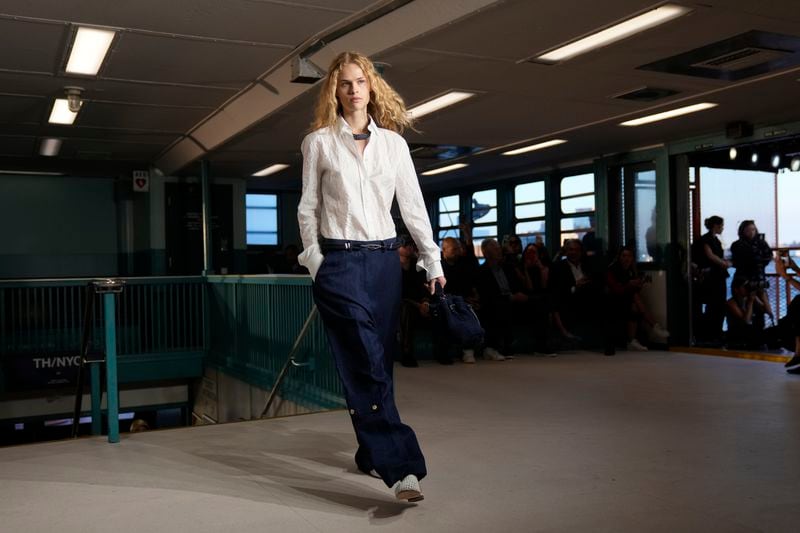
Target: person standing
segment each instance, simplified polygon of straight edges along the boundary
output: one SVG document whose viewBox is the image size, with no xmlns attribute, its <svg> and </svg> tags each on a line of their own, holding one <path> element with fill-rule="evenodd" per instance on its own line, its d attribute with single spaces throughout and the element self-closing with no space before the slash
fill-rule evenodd
<svg viewBox="0 0 800 533">
<path fill-rule="evenodd" d="M 409 149 L 400 133 L 412 124 L 401 97 L 382 79 L 367 56 L 354 52 L 343 52 L 333 60 L 320 89 L 311 131 L 302 141 L 303 181 L 298 219 L 304 250 L 298 258 L 313 278 L 312 292 L 329 340 L 359 446 L 354 459 L 361 472 L 379 476 L 400 500 L 416 501 L 424 499 L 418 482 L 427 475 L 425 460 L 414 431 L 401 421 L 394 399 L 393 364 L 401 296 L 401 272 L 395 226 L 390 211 L 395 196 L 403 219 L 421 254 L 416 268 L 425 272 L 431 294 L 436 282 L 445 285 L 438 245 L 433 241 L 430 223 Z"/>
<path fill-rule="evenodd" d="M 731 266 L 730 262 L 724 259 L 724 249 L 719 237 L 724 229 L 724 219 L 716 215 L 705 219 L 704 224 L 708 231 L 700 237 L 697 255 L 694 259 L 702 276 L 699 288 L 701 305 L 705 306 L 700 323 L 699 339 L 704 341 L 719 342 L 721 338 L 727 298 L 727 286 L 728 270 Z"/>
</svg>

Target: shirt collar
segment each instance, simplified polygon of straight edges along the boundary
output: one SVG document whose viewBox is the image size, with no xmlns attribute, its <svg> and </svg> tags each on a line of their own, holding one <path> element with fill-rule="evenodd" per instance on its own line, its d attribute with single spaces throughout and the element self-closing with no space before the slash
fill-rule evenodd
<svg viewBox="0 0 800 533">
<path fill-rule="evenodd" d="M 343 133 L 352 134 L 352 128 L 343 117 L 342 115 L 338 115 L 337 121 L 340 132 Z M 373 118 L 368 114 L 368 120 L 369 118 L 367 129 L 373 134 L 377 134 L 379 129 Z"/>
</svg>

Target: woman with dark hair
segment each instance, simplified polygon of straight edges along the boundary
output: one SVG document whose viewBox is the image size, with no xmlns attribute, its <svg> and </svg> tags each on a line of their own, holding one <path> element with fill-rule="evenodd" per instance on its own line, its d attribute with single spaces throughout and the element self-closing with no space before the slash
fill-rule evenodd
<svg viewBox="0 0 800 533">
<path fill-rule="evenodd" d="M 739 239 L 731 246 L 732 259 L 733 265 L 736 269 L 734 277 L 741 278 L 747 281 L 750 290 L 754 291 L 756 296 L 765 306 L 764 310 L 769 317 L 774 320 L 774 316 L 769 300 L 766 295 L 766 290 L 769 286 L 764 268 L 772 261 L 772 250 L 765 240 L 764 235 L 759 233 L 754 220 L 745 220 L 740 223 L 738 230 Z"/>
<path fill-rule="evenodd" d="M 646 281 L 645 277 L 639 275 L 634 259 L 634 250 L 630 247 L 624 246 L 619 252 L 617 258 L 609 267 L 607 275 L 607 283 L 609 294 L 610 311 L 613 315 L 611 321 L 617 324 L 624 323 L 627 349 L 633 351 L 648 351 L 647 347 L 640 343 L 637 337 L 637 331 L 642 320 L 651 327 L 651 333 L 655 340 L 662 343 L 666 342 L 670 333 L 654 320 L 641 299 L 640 293 Z"/>
<path fill-rule="evenodd" d="M 700 323 L 700 330 L 696 337 L 715 342 L 721 338 L 723 322 L 725 317 L 725 308 L 727 297 L 727 280 L 729 276 L 728 269 L 732 264 L 724 258 L 723 246 L 719 238 L 724 228 L 724 219 L 715 215 L 705 219 L 704 224 L 708 231 L 699 238 L 696 256 L 692 258 L 698 269 L 700 303 L 705 306 Z"/>
<path fill-rule="evenodd" d="M 346 51 L 334 59 L 320 88 L 312 130 L 303 141 L 302 195 L 298 208 L 298 219 L 304 250 L 299 259 L 313 277 L 313 296 L 327 333 L 359 445 L 354 461 L 362 472 L 380 477 L 399 499 L 417 502 L 423 498 L 418 481 L 427 474 L 425 461 L 413 429 L 402 423 L 395 403 L 392 371 L 401 299 L 401 270 L 395 226 L 390 210 L 395 197 L 406 225 L 420 252 L 416 270 L 425 270 L 429 292 L 433 293 L 435 282 L 445 286 L 440 250 L 432 238 L 432 230 L 409 149 L 400 133 L 412 123 L 401 97 L 385 82 L 366 55 Z"/>
</svg>

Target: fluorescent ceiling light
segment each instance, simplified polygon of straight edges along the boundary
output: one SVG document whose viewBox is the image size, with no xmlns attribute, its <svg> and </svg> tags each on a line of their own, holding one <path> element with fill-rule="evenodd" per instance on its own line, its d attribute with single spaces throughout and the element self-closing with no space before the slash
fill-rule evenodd
<svg viewBox="0 0 800 533">
<path fill-rule="evenodd" d="M 421 175 L 427 176 L 439 174 L 463 168 L 469 165 L 462 163 L 456 163 L 443 167 L 427 171 L 421 173 Z"/>
<path fill-rule="evenodd" d="M 408 109 L 408 114 L 415 118 L 419 118 L 423 116 L 455 104 L 474 96 L 476 93 L 460 91 L 451 91 L 440 96 L 434 98 L 428 101 Z"/>
<path fill-rule="evenodd" d="M 252 174 L 252 176 L 257 177 L 262 177 L 277 173 L 291 166 L 287 164 L 274 164 Z"/>
<path fill-rule="evenodd" d="M 548 141 L 539 143 L 508 151 L 502 153 L 501 155 L 505 155 L 510 156 L 517 155 L 558 145 L 568 142 L 566 140 L 560 139 L 554 139 Z"/>
<path fill-rule="evenodd" d="M 74 122 L 78 113 L 70 111 L 67 99 L 59 98 L 55 100 L 49 119 L 49 123 L 70 125 L 74 123 Z"/>
<path fill-rule="evenodd" d="M 623 122 L 619 125 L 626 126 L 637 126 L 676 117 L 696 112 L 716 107 L 719 104 L 704 102 L 667 111 Z"/>
<path fill-rule="evenodd" d="M 114 31 L 83 27 L 79 27 L 75 35 L 73 44 L 67 64 L 66 72 L 74 74 L 95 75 L 97 74 L 101 66 L 115 35 Z"/>
<path fill-rule="evenodd" d="M 674 19 L 691 11 L 689 8 L 673 4 L 667 4 L 622 22 L 556 49 L 535 58 L 539 61 L 549 63 L 555 63 L 569 59 L 581 54 L 610 44 Z"/>
<path fill-rule="evenodd" d="M 43 139 L 40 145 L 40 155 L 49 157 L 56 156 L 58 153 L 62 144 L 62 140 L 57 138 L 47 138 Z"/>
</svg>

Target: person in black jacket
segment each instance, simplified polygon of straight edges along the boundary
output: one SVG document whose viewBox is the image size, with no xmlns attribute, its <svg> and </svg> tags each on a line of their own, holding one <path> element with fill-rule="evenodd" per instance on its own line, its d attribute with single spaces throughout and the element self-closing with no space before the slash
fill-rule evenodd
<svg viewBox="0 0 800 533">
<path fill-rule="evenodd" d="M 756 292 L 756 297 L 764 303 L 767 315 L 774 320 L 774 316 L 766 291 L 769 286 L 764 269 L 772 260 L 772 250 L 765 240 L 764 235 L 759 233 L 754 220 L 743 220 L 738 229 L 739 238 L 731 247 L 733 265 L 736 269 L 734 276 L 746 280 L 750 289 Z"/>
<path fill-rule="evenodd" d="M 461 241 L 453 237 L 445 237 L 442 242 L 442 265 L 445 277 L 449 281 L 444 289 L 445 293 L 459 296 L 475 308 L 478 302 L 477 292 L 475 288 L 475 279 L 479 265 L 473 249 L 468 227 L 462 227 L 462 234 L 466 239 L 468 245 L 464 245 Z M 462 362 L 470 364 L 475 363 L 475 346 L 459 346 Z M 445 336 L 439 336 L 440 345 L 436 348 L 438 353 L 443 353 L 449 358 L 450 344 Z"/>
<path fill-rule="evenodd" d="M 476 285 L 480 298 L 480 319 L 485 331 L 485 340 L 484 357 L 491 360 L 504 360 L 513 356 L 511 349 L 513 339 L 512 332 L 513 305 L 527 303 L 528 297 L 524 292 L 518 273 L 514 267 L 503 263 L 503 251 L 496 239 L 485 239 L 481 244 L 481 249 L 486 262 L 478 269 Z"/>
<path fill-rule="evenodd" d="M 800 295 L 793 297 L 788 307 L 786 316 L 779 323 L 779 327 L 783 332 L 784 347 L 790 350 L 794 349 L 794 355 L 785 365 L 787 372 L 792 373 L 800 373 Z M 800 268 L 791 258 L 787 252 L 780 255 L 776 260 L 776 270 L 781 277 L 792 287 L 797 290 L 800 290 Z M 793 275 L 789 273 L 789 269 L 793 270 Z"/>
<path fill-rule="evenodd" d="M 712 216 L 703 221 L 707 230 L 694 245 L 692 258 L 695 268 L 700 309 L 696 310 L 702 314 L 698 323 L 697 340 L 715 342 L 721 338 L 722 327 L 725 316 L 725 308 L 727 296 L 727 287 L 728 269 L 732 264 L 724 258 L 723 246 L 718 237 L 724 229 L 724 220 L 718 216 Z"/>
<path fill-rule="evenodd" d="M 552 299 L 553 319 L 556 330 L 566 339 L 577 340 L 576 331 L 583 333 L 597 327 L 603 319 L 601 309 L 604 284 L 597 278 L 596 273 L 586 262 L 581 241 L 577 239 L 568 239 L 564 245 L 564 259 L 554 262 L 550 270 L 550 290 Z"/>
</svg>

